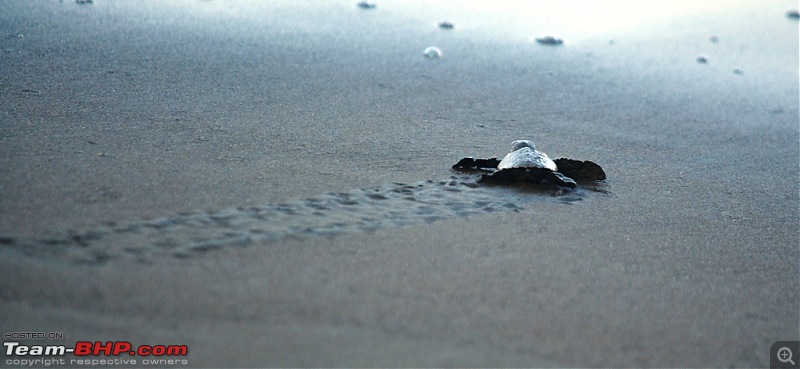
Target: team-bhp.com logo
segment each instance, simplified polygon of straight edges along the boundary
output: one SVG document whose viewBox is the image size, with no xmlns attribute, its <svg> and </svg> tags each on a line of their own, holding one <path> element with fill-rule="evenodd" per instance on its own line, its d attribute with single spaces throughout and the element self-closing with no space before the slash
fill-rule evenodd
<svg viewBox="0 0 800 369">
<path fill-rule="evenodd" d="M 117 360 L 104 359 L 100 360 L 93 358 L 80 359 L 80 357 L 97 357 L 101 356 L 112 357 L 148 357 L 141 360 L 141 364 L 182 364 L 187 365 L 189 360 L 179 359 L 188 355 L 188 345 L 141 345 L 135 346 L 127 341 L 108 341 L 104 343 L 99 341 L 92 342 L 88 341 L 77 341 L 74 347 L 67 347 L 63 345 L 23 345 L 18 342 L 3 342 L 6 357 L 56 357 L 71 354 L 79 359 L 70 359 L 68 364 L 89 365 L 98 364 L 103 365 L 118 364 Z M 137 365 L 135 361 L 128 359 L 118 363 Z M 22 365 L 22 361 L 29 362 L 36 365 L 35 361 L 18 359 Z M 15 364 L 12 359 L 6 359 L 13 361 L 5 364 Z M 67 364 L 65 359 L 59 364 Z M 42 362 L 38 364 L 44 364 L 44 359 L 40 358 Z M 168 361 L 165 357 L 169 357 Z"/>
<path fill-rule="evenodd" d="M 24 356 L 28 355 L 41 356 L 62 356 L 68 353 L 78 356 L 118 356 L 126 354 L 133 356 L 186 356 L 189 348 L 185 345 L 171 345 L 167 346 L 163 345 L 139 345 L 135 349 L 131 343 L 126 341 L 109 341 L 105 343 L 101 342 L 78 341 L 74 348 L 67 348 L 62 345 L 33 346 L 21 345 L 17 342 L 4 342 L 5 349 L 7 356 Z"/>
</svg>

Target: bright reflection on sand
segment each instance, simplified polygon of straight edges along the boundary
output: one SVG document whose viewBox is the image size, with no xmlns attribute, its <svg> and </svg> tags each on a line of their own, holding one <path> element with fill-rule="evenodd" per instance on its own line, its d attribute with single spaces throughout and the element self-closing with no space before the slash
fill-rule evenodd
<svg viewBox="0 0 800 369">
<path fill-rule="evenodd" d="M 564 44 L 574 46 L 588 40 L 595 45 L 598 38 L 607 40 L 641 38 L 651 38 L 662 34 L 680 32 L 693 17 L 717 14 L 723 17 L 733 14 L 752 14 L 764 7 L 758 0 L 718 1 L 670 0 L 666 1 L 612 0 L 596 1 L 584 0 L 544 1 L 509 0 L 446 0 L 436 1 L 414 0 L 376 0 L 374 9 L 359 8 L 357 0 L 318 1 L 312 0 L 175 0 L 167 2 L 159 2 L 158 12 L 141 9 L 140 2 L 118 1 L 114 6 L 129 8 L 130 13 L 143 12 L 145 16 L 170 22 L 174 19 L 184 19 L 188 25 L 193 26 L 207 21 L 210 30 L 217 26 L 258 37 L 279 32 L 306 32 L 310 34 L 337 34 L 347 37 L 354 31 L 366 30 L 365 34 L 378 35 L 383 31 L 396 32 L 391 37 L 412 34 L 429 44 L 439 42 L 432 37 L 431 31 L 442 31 L 436 22 L 446 19 L 453 22 L 453 35 L 459 35 L 458 39 L 477 41 L 481 40 L 510 45 L 536 42 L 536 38 L 550 36 L 563 40 Z M 272 31 L 265 31 L 264 27 L 272 27 Z"/>
<path fill-rule="evenodd" d="M 715 11 L 736 6 L 728 1 L 700 1 L 686 0 L 664 1 L 644 1 L 622 0 L 600 1 L 579 0 L 565 1 L 527 1 L 519 0 L 497 1 L 473 0 L 452 0 L 447 2 L 449 7 L 465 9 L 476 16 L 517 21 L 536 21 L 532 26 L 547 32 L 564 32 L 575 35 L 602 33 L 640 27 L 648 24 L 657 23 L 677 18 Z"/>
</svg>

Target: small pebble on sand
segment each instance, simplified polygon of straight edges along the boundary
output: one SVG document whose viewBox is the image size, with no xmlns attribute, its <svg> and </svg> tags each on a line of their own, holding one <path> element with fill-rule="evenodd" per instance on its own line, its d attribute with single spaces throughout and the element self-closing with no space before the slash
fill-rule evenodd
<svg viewBox="0 0 800 369">
<path fill-rule="evenodd" d="M 559 45 L 563 44 L 563 40 L 550 35 L 546 35 L 546 36 L 537 37 L 535 42 L 546 45 Z"/>
<path fill-rule="evenodd" d="M 376 8 L 376 3 L 371 1 L 359 1 L 357 4 L 358 7 L 364 9 L 372 9 Z"/>
<path fill-rule="evenodd" d="M 443 54 L 441 50 L 438 47 L 433 46 L 426 48 L 423 52 L 423 54 L 426 58 L 431 59 L 437 59 L 441 58 Z"/>
</svg>

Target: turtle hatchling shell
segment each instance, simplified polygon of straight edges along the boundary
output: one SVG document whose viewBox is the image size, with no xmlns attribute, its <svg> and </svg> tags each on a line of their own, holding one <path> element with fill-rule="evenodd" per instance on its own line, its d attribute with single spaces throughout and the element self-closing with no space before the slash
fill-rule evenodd
<svg viewBox="0 0 800 369">
<path fill-rule="evenodd" d="M 556 163 L 545 154 L 529 147 L 524 147 L 511 152 L 504 157 L 498 165 L 498 170 L 517 168 L 537 168 L 548 169 L 555 172 L 557 169 Z"/>
</svg>

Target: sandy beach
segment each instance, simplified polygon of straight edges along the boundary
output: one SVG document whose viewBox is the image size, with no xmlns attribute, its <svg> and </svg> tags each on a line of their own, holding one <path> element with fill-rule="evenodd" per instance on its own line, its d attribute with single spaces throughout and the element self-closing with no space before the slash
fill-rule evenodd
<svg viewBox="0 0 800 369">
<path fill-rule="evenodd" d="M 0 327 L 3 332 L 63 332 L 65 339 L 15 340 L 25 345 L 74 345 L 76 341 L 127 341 L 135 345 L 187 345 L 186 362 L 163 367 L 769 367 L 772 342 L 800 339 L 800 142 L 798 20 L 785 15 L 794 1 L 680 2 L 525 2 L 387 1 L 365 10 L 352 1 L 59 1 L 0 1 L 0 271 Z M 609 176 L 602 184 L 566 191 L 478 185 L 478 174 L 454 172 L 450 167 L 462 157 L 499 157 L 519 138 L 531 139 L 550 156 L 595 161 Z M 0 367 L 25 367 L 22 356 L 5 355 Z M 539 44 L 535 39 L 548 34 L 564 40 L 560 45 Z M 423 49 L 440 47 L 441 58 L 425 58 Z M 451 30 L 436 26 L 444 18 L 455 24 Z"/>
</svg>

